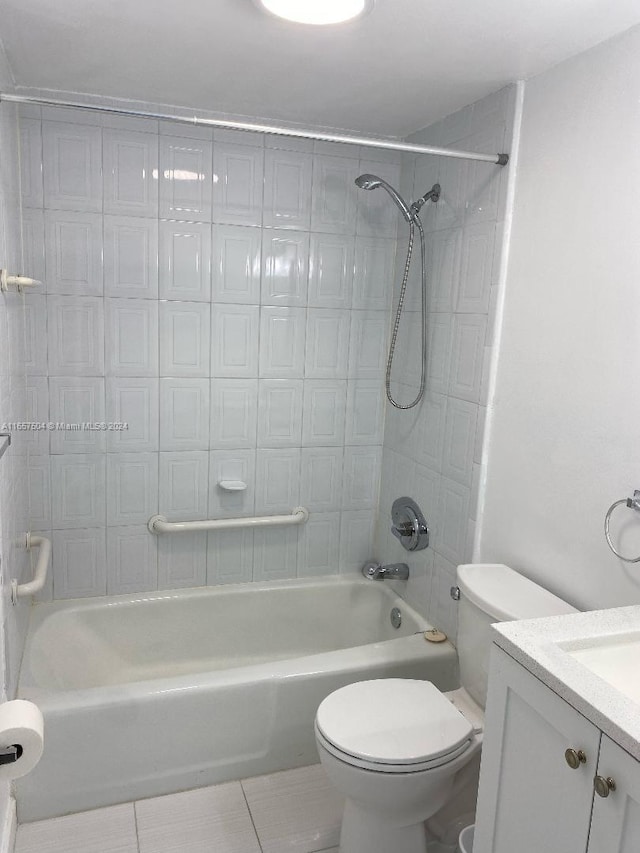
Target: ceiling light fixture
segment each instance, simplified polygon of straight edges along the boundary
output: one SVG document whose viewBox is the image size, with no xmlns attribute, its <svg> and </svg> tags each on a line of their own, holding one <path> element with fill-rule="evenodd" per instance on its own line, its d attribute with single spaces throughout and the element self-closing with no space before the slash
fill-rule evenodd
<svg viewBox="0 0 640 853">
<path fill-rule="evenodd" d="M 314 25 L 327 25 L 345 22 L 360 16 L 371 8 L 374 0 L 256 0 L 260 5 L 269 12 L 279 17 L 298 23 Z"/>
</svg>

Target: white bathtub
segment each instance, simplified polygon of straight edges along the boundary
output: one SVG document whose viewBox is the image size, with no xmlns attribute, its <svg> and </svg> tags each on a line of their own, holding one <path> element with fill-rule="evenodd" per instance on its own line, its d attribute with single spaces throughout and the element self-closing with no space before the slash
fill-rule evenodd
<svg viewBox="0 0 640 853">
<path fill-rule="evenodd" d="M 45 751 L 38 768 L 17 783 L 19 817 L 22 822 L 257 775 L 317 762 L 312 720 L 322 698 L 342 685 L 362 679 L 391 676 L 428 678 L 444 691 L 457 686 L 456 656 L 452 645 L 427 643 L 421 633 L 430 625 L 382 583 L 334 578 L 317 581 L 287 581 L 58 602 L 33 606 L 18 695 L 36 701 L 45 716 Z M 400 607 L 403 623 L 397 631 L 390 623 L 391 608 Z"/>
</svg>

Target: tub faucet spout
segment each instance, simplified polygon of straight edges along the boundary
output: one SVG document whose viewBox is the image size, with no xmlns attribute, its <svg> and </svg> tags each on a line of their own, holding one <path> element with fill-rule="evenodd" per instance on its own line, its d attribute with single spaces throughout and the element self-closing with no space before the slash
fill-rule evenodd
<svg viewBox="0 0 640 853">
<path fill-rule="evenodd" d="M 368 579 L 378 581 L 387 579 L 400 580 L 407 580 L 409 577 L 409 566 L 404 563 L 382 565 L 375 562 L 367 562 L 362 569 L 363 576 Z"/>
</svg>

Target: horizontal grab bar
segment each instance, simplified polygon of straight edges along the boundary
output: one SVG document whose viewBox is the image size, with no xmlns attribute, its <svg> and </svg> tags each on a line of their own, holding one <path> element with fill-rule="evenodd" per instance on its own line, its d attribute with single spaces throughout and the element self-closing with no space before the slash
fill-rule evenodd
<svg viewBox="0 0 640 853">
<path fill-rule="evenodd" d="M 298 525 L 306 522 L 309 517 L 309 511 L 303 507 L 296 507 L 290 515 L 282 515 L 220 519 L 182 522 L 169 522 L 163 515 L 154 515 L 149 519 L 148 528 L 152 534 L 194 532 L 216 530 L 226 530 L 244 528 L 270 527 Z"/>
<path fill-rule="evenodd" d="M 36 593 L 43 589 L 46 580 L 47 572 L 51 554 L 51 542 L 48 538 L 41 536 L 35 536 L 28 532 L 26 539 L 26 547 L 29 552 L 35 548 L 39 549 L 38 558 L 33 578 L 30 582 L 19 585 L 17 579 L 11 579 L 11 596 L 13 605 L 17 604 L 19 598 L 27 597 Z"/>
</svg>

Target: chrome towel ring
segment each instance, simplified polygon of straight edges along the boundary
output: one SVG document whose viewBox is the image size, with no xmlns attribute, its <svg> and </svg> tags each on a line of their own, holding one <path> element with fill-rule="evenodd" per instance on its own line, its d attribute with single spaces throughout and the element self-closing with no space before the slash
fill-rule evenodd
<svg viewBox="0 0 640 853">
<path fill-rule="evenodd" d="M 636 563 L 640 562 L 640 556 L 633 558 L 626 557 L 617 551 L 611 540 L 610 531 L 610 522 L 613 511 L 620 505 L 624 505 L 636 511 L 640 511 L 640 490 L 634 490 L 633 497 L 619 500 L 614 502 L 607 511 L 605 518 L 604 527 L 605 537 L 608 545 L 612 552 L 619 558 L 628 563 Z"/>
</svg>

